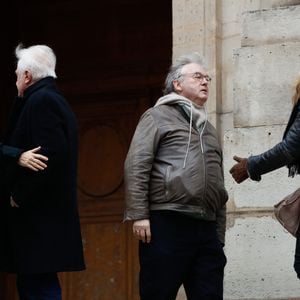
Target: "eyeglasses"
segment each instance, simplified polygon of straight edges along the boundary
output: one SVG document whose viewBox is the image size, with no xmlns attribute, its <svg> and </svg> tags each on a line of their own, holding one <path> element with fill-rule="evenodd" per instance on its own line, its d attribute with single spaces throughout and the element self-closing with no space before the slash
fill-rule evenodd
<svg viewBox="0 0 300 300">
<path fill-rule="evenodd" d="M 196 73 L 191 73 L 181 74 L 180 77 L 183 76 L 189 75 L 194 79 L 198 81 L 203 82 L 204 80 L 204 78 L 207 82 L 211 82 L 212 79 L 211 78 L 209 75 L 203 75 L 203 74 L 199 72 L 194 72 Z"/>
</svg>

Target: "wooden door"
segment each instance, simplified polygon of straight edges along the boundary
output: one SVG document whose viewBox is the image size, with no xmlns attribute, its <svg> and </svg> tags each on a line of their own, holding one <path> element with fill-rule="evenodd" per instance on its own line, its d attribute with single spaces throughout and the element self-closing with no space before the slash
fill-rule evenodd
<svg viewBox="0 0 300 300">
<path fill-rule="evenodd" d="M 13 0 L 11 10 L 7 12 L 13 18 L 17 14 L 16 22 L 5 50 L 7 55 L 11 53 L 7 64 L 8 74 L 14 74 L 13 51 L 18 42 L 23 42 L 25 46 L 45 43 L 53 48 L 57 56 L 57 65 L 58 85 L 71 105 L 77 117 L 80 142 L 79 152 L 78 195 L 79 209 L 83 235 L 84 253 L 87 267 L 87 271 L 60 274 L 64 296 L 64 300 L 138 300 L 138 278 L 137 241 L 131 236 L 131 223 L 123 223 L 124 200 L 123 165 L 135 127 L 141 114 L 154 103 L 161 93 L 163 83 L 172 55 L 172 17 L 171 0 L 161 1 L 158 6 L 156 1 L 148 0 L 117 0 L 105 1 L 89 0 L 85 1 L 53 0 L 38 1 L 32 0 Z M 0 300 L 17 300 L 14 276 L 1 274 L 0 279 Z M 14 76 L 7 77 L 3 74 L 4 83 L 1 87 L 4 95 L 13 95 Z M 0 122 L 4 121 L 8 106 L 1 104 Z"/>
<path fill-rule="evenodd" d="M 79 123 L 80 133 L 80 148 L 78 186 L 80 211 L 87 269 L 85 272 L 65 274 L 65 279 L 68 284 L 64 284 L 66 299 L 88 300 L 93 299 L 128 299 L 132 300 L 137 299 L 138 289 L 137 241 L 133 240 L 131 232 L 131 224 L 123 223 L 124 194 L 123 189 L 123 166 L 129 143 L 140 113 L 145 109 L 144 103 L 137 94 L 130 97 L 119 97 L 119 101 L 111 101 L 111 99 L 104 99 L 100 102 L 86 99 L 87 102 L 73 105 Z M 72 286 L 71 282 L 76 283 L 76 288 Z"/>
</svg>

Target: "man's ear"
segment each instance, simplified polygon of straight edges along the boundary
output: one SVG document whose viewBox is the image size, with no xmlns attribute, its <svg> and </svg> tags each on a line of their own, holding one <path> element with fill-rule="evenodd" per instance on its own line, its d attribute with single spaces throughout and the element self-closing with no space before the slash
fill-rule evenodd
<svg viewBox="0 0 300 300">
<path fill-rule="evenodd" d="M 32 84 L 32 76 L 31 72 L 27 71 L 24 72 L 25 78 L 25 84 L 28 86 Z"/>
<path fill-rule="evenodd" d="M 173 82 L 173 86 L 175 90 L 177 93 L 182 91 L 181 83 L 177 80 L 174 80 Z"/>
</svg>

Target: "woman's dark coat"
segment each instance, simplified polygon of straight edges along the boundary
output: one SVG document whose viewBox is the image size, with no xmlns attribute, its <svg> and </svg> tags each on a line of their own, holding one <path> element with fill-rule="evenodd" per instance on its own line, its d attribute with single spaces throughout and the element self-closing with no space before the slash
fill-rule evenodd
<svg viewBox="0 0 300 300">
<path fill-rule="evenodd" d="M 253 180 L 259 181 L 262 175 L 286 165 L 289 169 L 289 175 L 292 176 L 300 172 L 300 104 L 299 99 L 297 104 L 294 107 L 290 116 L 282 141 L 269 150 L 259 155 L 249 157 L 248 160 L 247 166 L 250 177 Z"/>
<path fill-rule="evenodd" d="M 1 250 L 0 257 L 0 270 L 21 273 L 39 273 L 82 270 L 84 269 L 83 251 L 77 205 L 76 194 L 77 157 L 78 146 L 76 120 L 65 99 L 58 91 L 53 78 L 47 77 L 35 83 L 26 90 L 23 97 L 18 100 L 17 107 L 12 116 L 12 123 L 9 129 L 8 144 L 26 150 L 42 145 L 40 153 L 48 157 L 47 168 L 43 171 L 35 172 L 28 169 L 19 167 L 15 164 L 6 165 L 5 187 L 9 192 L 1 203 L 3 211 L 5 211 L 5 243 L 0 245 L 6 250 Z M 20 208 L 14 208 L 9 205 L 9 195 L 13 198 Z"/>
</svg>

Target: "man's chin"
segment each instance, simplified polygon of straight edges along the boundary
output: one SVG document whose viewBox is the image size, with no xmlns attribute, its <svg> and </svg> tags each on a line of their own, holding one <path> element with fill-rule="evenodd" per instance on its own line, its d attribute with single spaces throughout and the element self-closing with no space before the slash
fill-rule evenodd
<svg viewBox="0 0 300 300">
<path fill-rule="evenodd" d="M 201 106 L 205 104 L 207 100 L 207 97 L 200 97 L 202 98 L 198 98 L 195 102 L 199 105 Z"/>
</svg>

